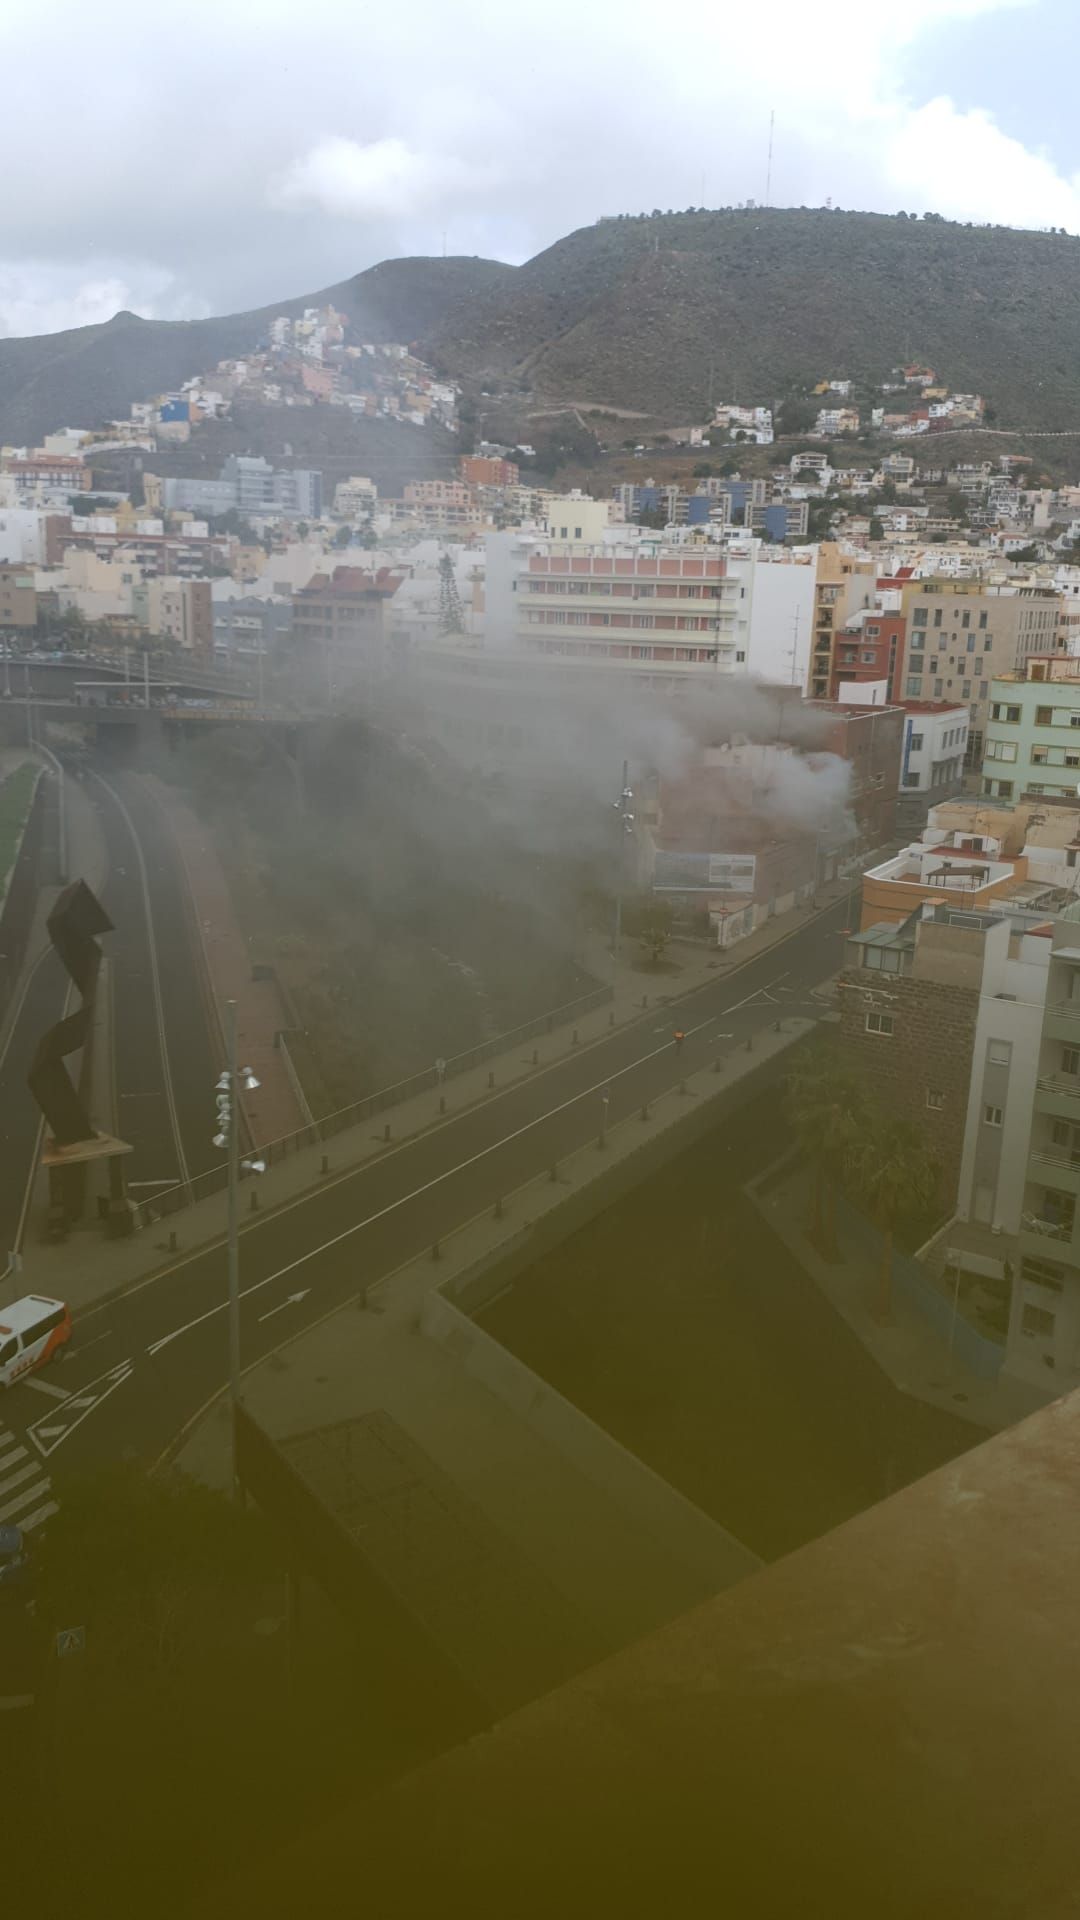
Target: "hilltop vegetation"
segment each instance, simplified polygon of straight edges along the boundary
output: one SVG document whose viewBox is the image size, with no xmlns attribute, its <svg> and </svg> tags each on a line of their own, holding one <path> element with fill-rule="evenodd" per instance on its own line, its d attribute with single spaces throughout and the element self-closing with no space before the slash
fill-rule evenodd
<svg viewBox="0 0 1080 1920">
<path fill-rule="evenodd" d="M 630 408 L 673 423 L 704 419 L 710 397 L 775 402 L 830 375 L 876 385 L 900 361 L 927 361 L 953 389 L 982 391 L 1002 428 L 1080 429 L 1080 239 L 1067 235 L 823 209 L 730 209 L 607 219 L 567 236 L 519 268 L 481 259 L 388 261 L 334 287 L 284 299 L 252 313 L 187 323 L 162 323 L 121 314 L 105 325 L 31 339 L 0 341 L 0 438 L 30 442 L 60 424 L 90 425 L 258 343 L 270 317 L 331 301 L 370 339 L 409 341 L 448 375 L 541 401 Z"/>
</svg>

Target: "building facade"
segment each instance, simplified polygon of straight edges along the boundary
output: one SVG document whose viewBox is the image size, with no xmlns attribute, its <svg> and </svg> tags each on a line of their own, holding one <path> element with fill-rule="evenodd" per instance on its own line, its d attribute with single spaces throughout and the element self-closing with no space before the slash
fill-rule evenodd
<svg viewBox="0 0 1080 1920">
<path fill-rule="evenodd" d="M 937 579 L 908 582 L 901 593 L 907 622 L 908 649 L 904 687 L 904 698 L 962 701 L 969 707 L 969 765 L 977 767 L 981 760 L 988 713 L 990 680 L 1018 668 L 1027 657 L 1054 649 L 1061 615 L 1061 597 L 1054 589 L 1001 587 L 960 580 Z"/>
<path fill-rule="evenodd" d="M 1000 800 L 1012 800 L 1026 793 L 1043 794 L 1060 799 L 1074 799 L 1080 787 L 1080 662 L 1060 656 L 1042 661 L 1029 657 L 1024 673 L 1006 674 L 991 681 L 982 763 L 982 793 Z"/>
</svg>

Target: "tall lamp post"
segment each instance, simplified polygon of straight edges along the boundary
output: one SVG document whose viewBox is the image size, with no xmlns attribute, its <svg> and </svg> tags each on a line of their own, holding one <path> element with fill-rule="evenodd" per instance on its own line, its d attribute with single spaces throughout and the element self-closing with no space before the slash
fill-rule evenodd
<svg viewBox="0 0 1080 1920">
<path fill-rule="evenodd" d="M 229 1359 L 229 1389 L 232 1432 L 232 1472 L 234 1497 L 241 1498 L 236 1449 L 236 1417 L 239 1404 L 240 1378 L 239 1199 L 240 1168 L 258 1175 L 265 1171 L 265 1161 L 259 1158 L 247 1158 L 241 1161 L 239 1150 L 239 1088 L 253 1092 L 260 1084 L 250 1067 L 237 1068 L 236 1001 L 226 1002 L 226 1044 L 227 1064 L 215 1085 L 218 1131 L 212 1140 L 215 1147 L 227 1149 L 228 1185 L 227 1244 Z"/>
<path fill-rule="evenodd" d="M 634 832 L 634 814 L 629 810 L 634 798 L 634 794 L 628 783 L 628 762 L 624 760 L 622 770 L 622 785 L 619 800 L 613 804 L 620 820 L 617 856 L 613 938 L 613 993 L 617 993 L 621 938 L 623 885 L 626 861 L 625 857 L 627 840 Z"/>
</svg>

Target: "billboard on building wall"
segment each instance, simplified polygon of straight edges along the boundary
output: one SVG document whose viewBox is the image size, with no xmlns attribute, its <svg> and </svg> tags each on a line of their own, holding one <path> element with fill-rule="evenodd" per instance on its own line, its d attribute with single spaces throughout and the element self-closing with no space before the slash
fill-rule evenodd
<svg viewBox="0 0 1080 1920">
<path fill-rule="evenodd" d="M 701 853 L 657 850 L 655 855 L 653 885 L 654 891 L 702 892 L 734 892 L 752 895 L 755 887 L 756 858 L 753 854 Z"/>
</svg>

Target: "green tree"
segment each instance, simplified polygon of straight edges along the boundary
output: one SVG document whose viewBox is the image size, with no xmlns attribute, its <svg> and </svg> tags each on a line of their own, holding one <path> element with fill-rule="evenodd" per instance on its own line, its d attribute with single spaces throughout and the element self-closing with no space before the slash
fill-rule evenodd
<svg viewBox="0 0 1080 1920">
<path fill-rule="evenodd" d="M 776 430 L 782 436 L 804 434 L 814 425 L 818 410 L 814 402 L 805 397 L 791 396 L 782 402 L 776 414 Z"/>
<path fill-rule="evenodd" d="M 674 916 L 672 907 L 669 902 L 650 900 L 633 907 L 624 918 L 628 923 L 627 929 L 645 951 L 652 966 L 658 966 L 664 955 L 672 935 Z"/>
<path fill-rule="evenodd" d="M 897 1228 L 903 1221 L 926 1213 L 933 1203 L 937 1187 L 937 1169 L 918 1131 L 910 1122 L 880 1110 L 866 1117 L 850 1150 L 846 1163 L 854 1192 L 866 1208 L 882 1235 L 878 1313 L 883 1323 L 891 1320 L 894 1247 Z"/>
<path fill-rule="evenodd" d="M 834 1049 L 811 1041 L 799 1049 L 793 1059 L 787 1085 L 787 1115 L 813 1173 L 810 1239 L 826 1257 L 836 1258 L 836 1221 L 838 1192 L 865 1126 L 865 1092 L 860 1080 L 846 1068 Z"/>
<path fill-rule="evenodd" d="M 885 535 L 884 525 L 881 519 L 876 515 L 871 517 L 869 531 L 870 540 L 877 541 L 884 539 Z"/>
</svg>

